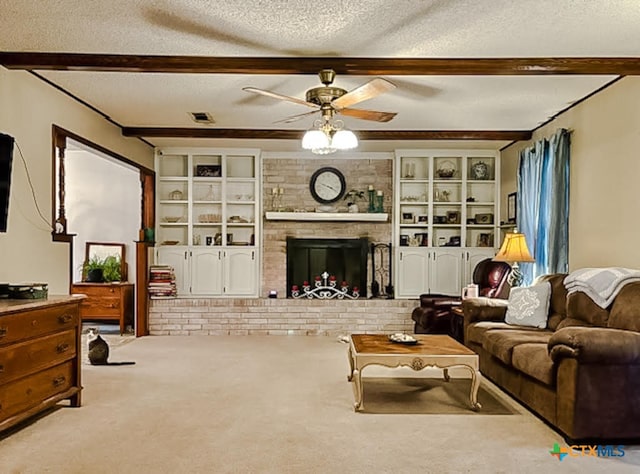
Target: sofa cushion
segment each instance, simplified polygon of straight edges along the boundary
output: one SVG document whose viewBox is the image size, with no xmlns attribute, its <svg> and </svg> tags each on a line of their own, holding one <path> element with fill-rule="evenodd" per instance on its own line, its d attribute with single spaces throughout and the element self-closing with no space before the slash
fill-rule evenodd
<svg viewBox="0 0 640 474">
<path fill-rule="evenodd" d="M 511 289 L 505 320 L 508 324 L 544 328 L 547 326 L 548 311 L 551 291 L 551 286 L 549 282 L 542 282 L 529 287 L 516 287 Z"/>
<path fill-rule="evenodd" d="M 566 316 L 566 303 L 567 291 L 564 285 L 564 278 L 568 275 L 565 273 L 542 275 L 535 280 L 534 284 L 542 282 L 549 282 L 551 285 L 551 293 L 550 304 L 547 327 L 552 330 L 556 330 L 557 326 Z"/>
<path fill-rule="evenodd" d="M 584 320 L 566 317 L 557 325 L 556 330 L 557 331 L 563 328 L 568 327 L 593 327 L 592 325 L 584 321 Z"/>
<path fill-rule="evenodd" d="M 492 321 L 483 321 L 470 324 L 467 329 L 466 336 L 466 340 L 482 345 L 486 331 L 494 329 L 507 329 L 528 331 L 526 330 L 535 331 L 539 331 L 539 328 L 527 327 L 522 327 L 510 325 L 504 322 Z"/>
<path fill-rule="evenodd" d="M 640 282 L 626 284 L 619 292 L 612 306 L 610 315 L 606 325 L 611 328 L 622 329 L 640 332 Z"/>
<path fill-rule="evenodd" d="M 546 343 L 524 343 L 513 347 L 512 362 L 513 367 L 521 371 L 531 377 L 547 385 L 554 385 L 555 381 L 555 367 L 553 362 L 548 353 L 548 348 Z"/>
<path fill-rule="evenodd" d="M 542 343 L 546 344 L 553 333 L 549 330 L 537 329 L 532 328 L 532 330 L 522 329 L 497 329 L 489 330 L 485 332 L 482 344 L 482 348 L 508 365 L 512 365 L 512 354 L 514 347 L 520 344 L 529 343 Z"/>
<path fill-rule="evenodd" d="M 567 312 L 567 318 L 570 318 L 583 321 L 589 325 L 596 326 L 606 327 L 609 316 L 609 311 L 600 307 L 584 292 L 579 291 L 568 294 L 566 302 Z"/>
</svg>

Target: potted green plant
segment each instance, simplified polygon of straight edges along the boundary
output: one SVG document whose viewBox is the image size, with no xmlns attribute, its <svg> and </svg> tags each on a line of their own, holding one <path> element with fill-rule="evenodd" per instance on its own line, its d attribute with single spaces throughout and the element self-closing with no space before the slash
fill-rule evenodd
<svg viewBox="0 0 640 474">
<path fill-rule="evenodd" d="M 90 282 L 104 282 L 121 281 L 121 260 L 119 256 L 108 256 L 104 258 L 93 256 L 83 264 L 83 272 L 85 276 L 85 281 Z"/>
<path fill-rule="evenodd" d="M 85 261 L 82 267 L 85 281 L 90 282 L 104 282 L 104 260 L 98 257 L 94 256 Z"/>
<path fill-rule="evenodd" d="M 109 256 L 104 259 L 103 264 L 103 275 L 104 281 L 108 282 L 121 281 L 121 260 L 119 256 Z"/>
<path fill-rule="evenodd" d="M 348 211 L 351 213 L 359 213 L 359 208 L 357 202 L 359 200 L 365 201 L 365 192 L 361 190 L 352 189 L 346 193 L 344 198 L 347 202 Z"/>
</svg>

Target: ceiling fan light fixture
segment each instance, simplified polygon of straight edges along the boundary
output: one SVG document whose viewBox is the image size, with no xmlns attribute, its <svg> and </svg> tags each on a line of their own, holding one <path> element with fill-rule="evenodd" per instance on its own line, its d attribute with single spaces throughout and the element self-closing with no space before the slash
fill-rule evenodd
<svg viewBox="0 0 640 474">
<path fill-rule="evenodd" d="M 315 154 L 328 154 L 333 153 L 339 150 L 348 150 L 358 147 L 358 141 L 356 136 L 352 131 L 344 129 L 344 123 L 340 120 L 336 120 L 331 117 L 325 117 L 322 119 L 316 120 L 312 129 L 308 130 L 303 137 L 302 144 L 303 149 L 311 150 Z"/>
<path fill-rule="evenodd" d="M 356 148 L 358 145 L 358 140 L 355 134 L 349 130 L 343 129 L 339 130 L 333 135 L 331 143 L 334 148 L 341 150 L 347 150 Z"/>
<path fill-rule="evenodd" d="M 313 129 L 305 132 L 302 141 L 302 148 L 309 150 L 328 148 L 330 144 L 330 138 L 323 130 Z"/>
</svg>

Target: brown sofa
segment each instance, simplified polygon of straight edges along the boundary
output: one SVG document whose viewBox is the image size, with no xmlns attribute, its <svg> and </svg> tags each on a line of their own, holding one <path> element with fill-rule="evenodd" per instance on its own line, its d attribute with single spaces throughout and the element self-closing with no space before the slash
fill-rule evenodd
<svg viewBox="0 0 640 474">
<path fill-rule="evenodd" d="M 551 285 L 551 297 L 547 329 L 508 325 L 504 321 L 508 300 L 483 298 L 466 299 L 463 303 L 465 344 L 480 355 L 480 369 L 483 374 L 553 426 L 570 440 L 640 440 L 640 282 L 626 284 L 608 309 L 601 309 L 586 294 L 579 292 L 568 295 L 563 283 L 565 274 L 555 274 L 542 277 L 538 281 L 549 281 Z"/>
</svg>

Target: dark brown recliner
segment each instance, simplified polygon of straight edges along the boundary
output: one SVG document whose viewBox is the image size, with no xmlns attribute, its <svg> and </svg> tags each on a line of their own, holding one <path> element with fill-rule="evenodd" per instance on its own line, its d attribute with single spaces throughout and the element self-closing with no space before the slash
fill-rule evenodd
<svg viewBox="0 0 640 474">
<path fill-rule="evenodd" d="M 461 304 L 461 297 L 432 294 L 421 294 L 420 299 L 420 306 L 415 308 L 412 313 L 412 318 L 415 322 L 414 333 L 419 334 L 447 334 L 462 342 L 464 338 L 462 319 L 452 314 L 452 308 Z M 508 298 L 510 287 L 507 281 L 511 268 L 509 263 L 493 261 L 490 257 L 479 262 L 474 269 L 472 280 L 478 287 L 479 296 L 494 298 Z"/>
</svg>

